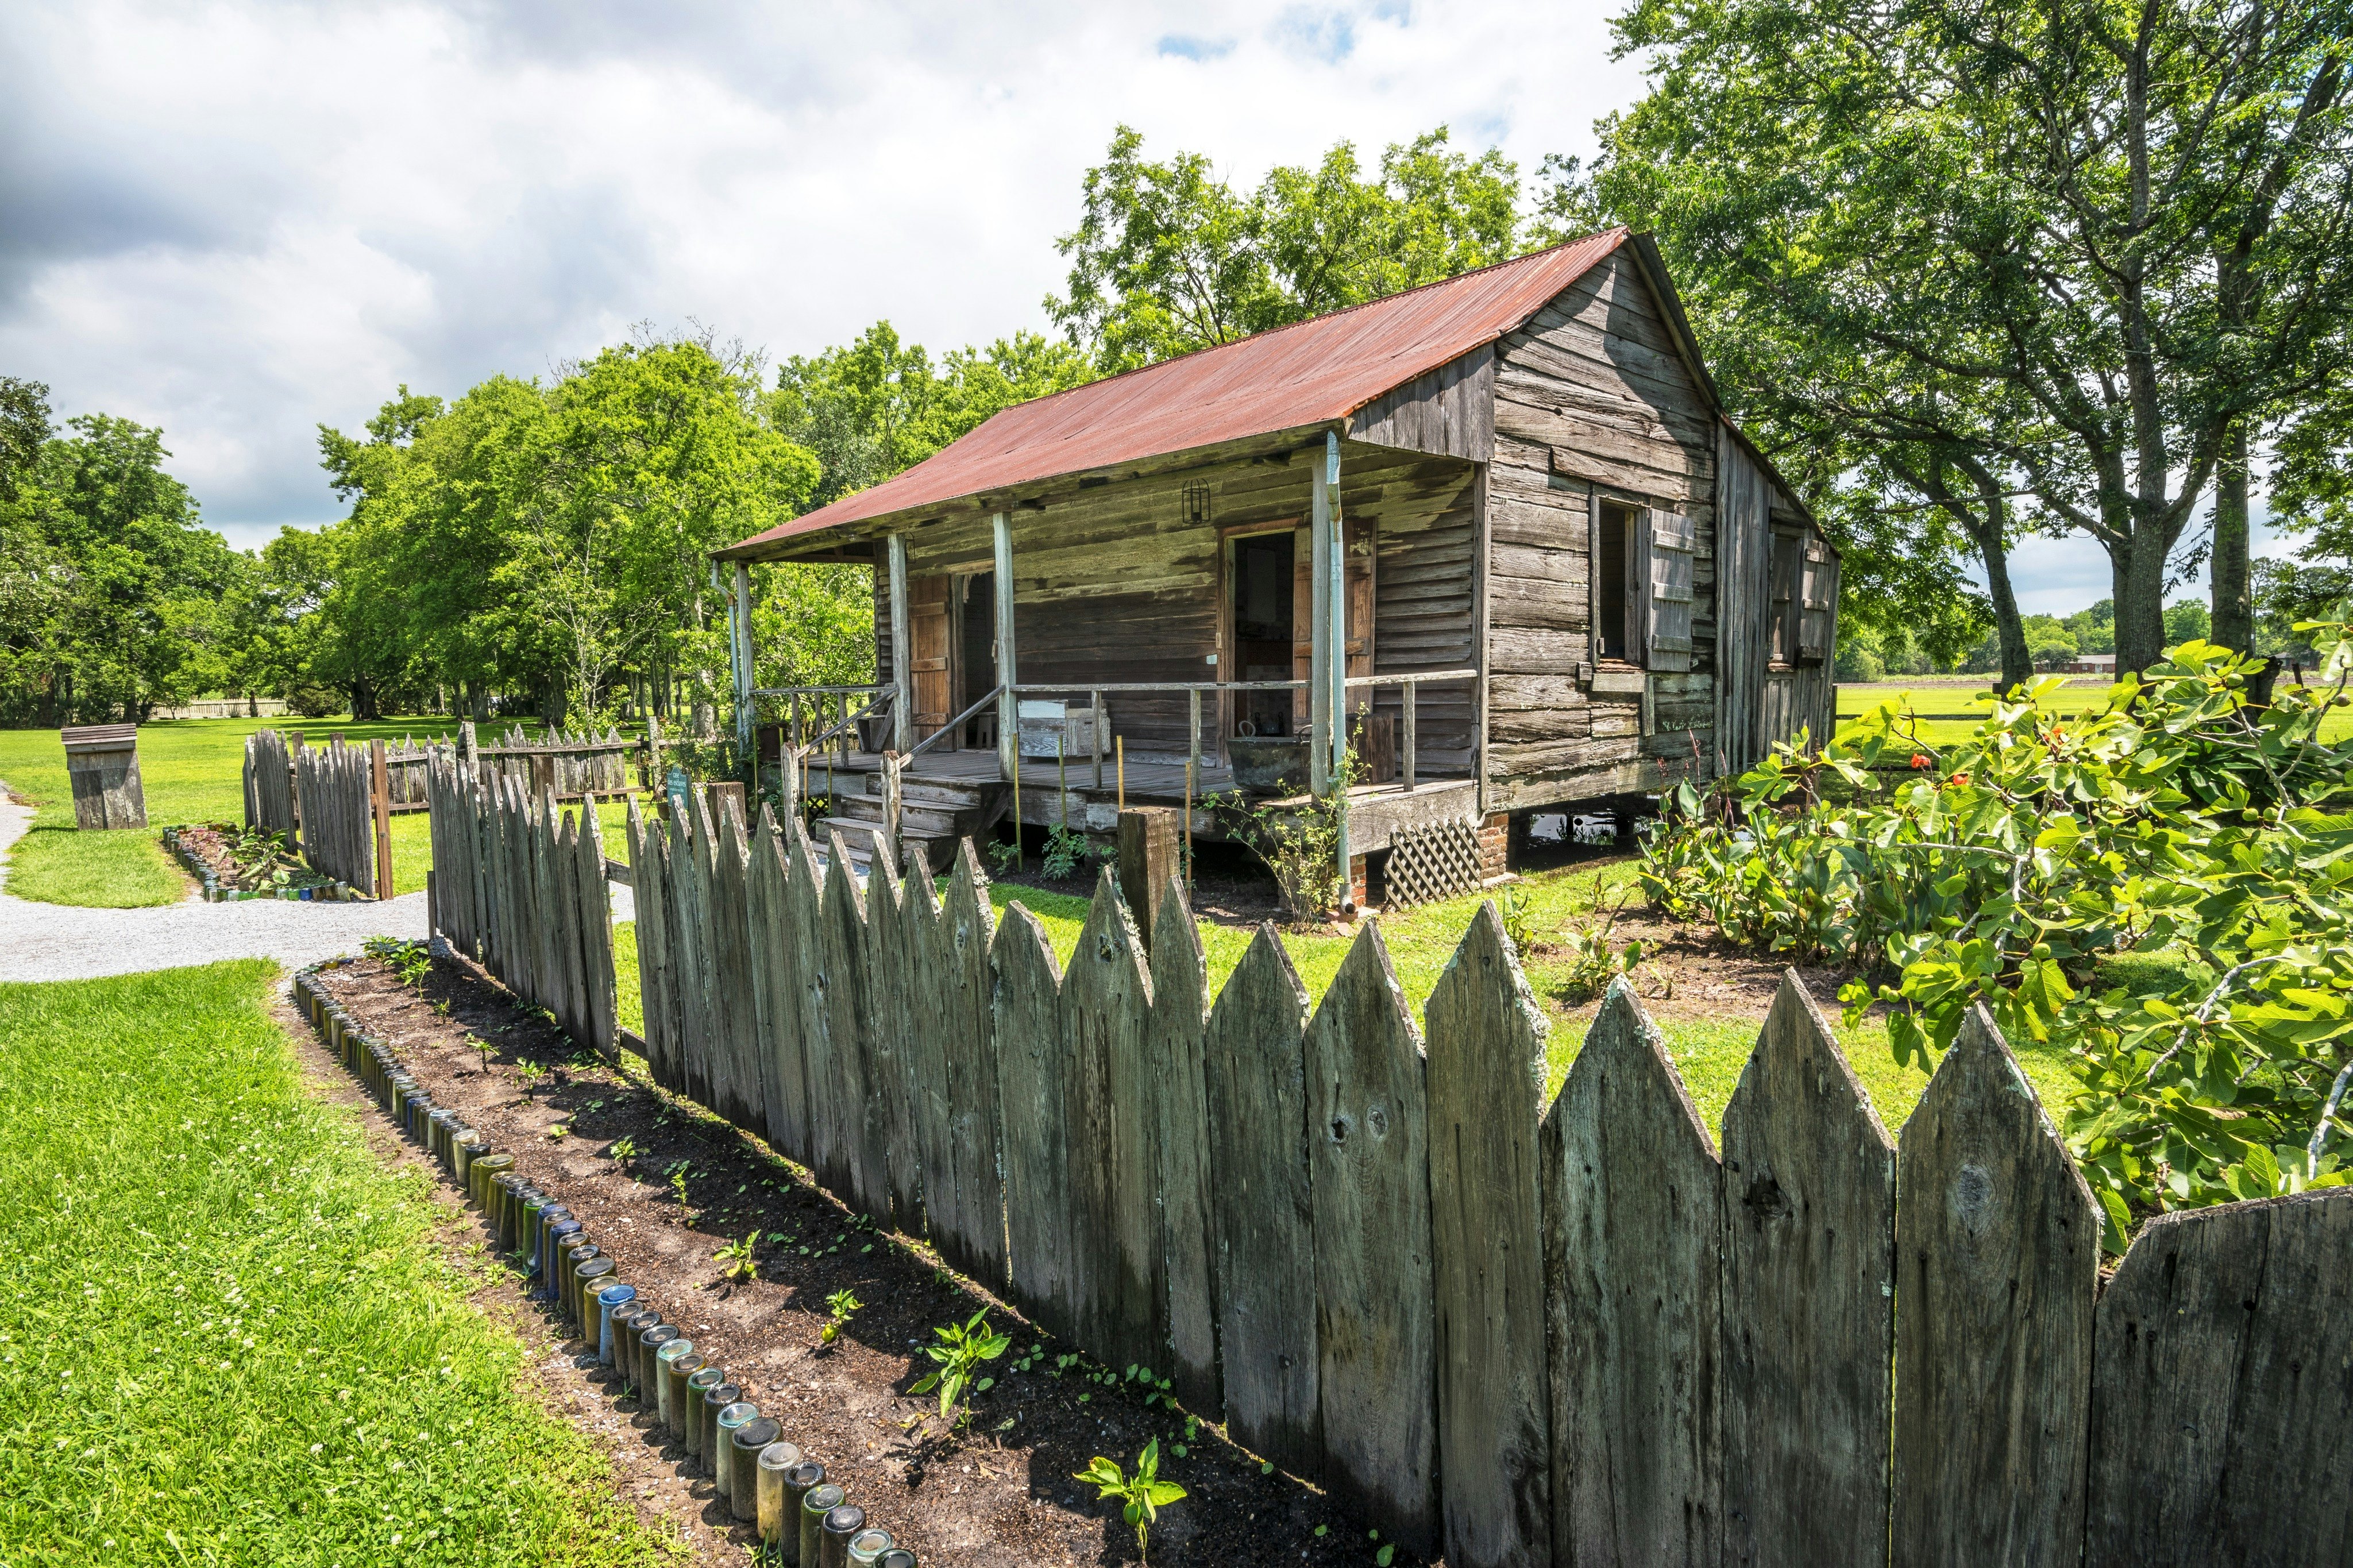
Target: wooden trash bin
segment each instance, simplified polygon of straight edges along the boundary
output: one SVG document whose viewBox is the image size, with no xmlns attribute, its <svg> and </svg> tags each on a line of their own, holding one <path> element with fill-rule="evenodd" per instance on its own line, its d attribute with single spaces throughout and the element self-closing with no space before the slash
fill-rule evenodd
<svg viewBox="0 0 2353 1568">
<path fill-rule="evenodd" d="M 137 757 L 135 723 L 68 727 L 60 731 L 76 810 L 79 829 L 145 828 L 147 821 Z"/>
</svg>

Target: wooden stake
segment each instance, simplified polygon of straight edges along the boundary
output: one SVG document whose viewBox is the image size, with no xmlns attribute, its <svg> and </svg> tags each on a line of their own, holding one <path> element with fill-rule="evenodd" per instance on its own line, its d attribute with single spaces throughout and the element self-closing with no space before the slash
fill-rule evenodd
<svg viewBox="0 0 2353 1568">
<path fill-rule="evenodd" d="M 381 738 L 370 742 L 371 785 L 370 795 L 374 822 L 375 855 L 375 896 L 380 901 L 392 898 L 394 886 L 389 824 L 389 781 L 385 743 Z"/>
<path fill-rule="evenodd" d="M 1115 744 L 1118 811 L 1124 813 L 1124 737 L 1116 737 Z"/>
</svg>

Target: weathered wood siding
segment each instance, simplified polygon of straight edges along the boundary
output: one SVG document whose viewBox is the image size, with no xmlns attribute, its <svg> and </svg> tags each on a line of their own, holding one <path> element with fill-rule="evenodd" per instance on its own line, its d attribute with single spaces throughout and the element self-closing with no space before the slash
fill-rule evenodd
<svg viewBox="0 0 2353 1568">
<path fill-rule="evenodd" d="M 1488 481 L 1488 808 L 1513 809 L 1660 786 L 1713 751 L 1716 636 L 1715 497 L 1718 418 L 1676 348 L 1656 300 L 1630 258 L 1622 255 L 1597 268 L 1500 343 L 1495 378 L 1495 447 Z M 1630 680 L 1594 680 L 1592 529 L 1600 500 L 1612 500 L 1679 520 L 1692 545 L 1691 668 Z"/>
<path fill-rule="evenodd" d="M 1122 478 L 1033 510 L 1010 510 L 1018 672 L 1023 686 L 1070 682 L 1071 697 L 1082 701 L 1089 683 L 1194 682 L 1232 679 L 1223 638 L 1226 623 L 1225 540 L 1234 530 L 1307 517 L 1310 458 L 1296 452 Z M 1473 467 L 1463 458 L 1349 441 L 1343 445 L 1340 505 L 1352 532 L 1370 525 L 1377 542 L 1374 655 L 1379 673 L 1464 667 L 1472 663 L 1471 506 Z M 1110 738 L 1124 737 L 1129 752 L 1176 756 L 1188 750 L 1188 703 L 1183 695 L 1109 695 Z M 1466 687 L 1426 692 L 1417 716 L 1424 774 L 1468 770 L 1473 713 Z M 992 547 L 988 517 L 968 514 L 914 530 L 908 538 L 911 574 L 986 569 Z M 1214 700 L 1203 705 L 1204 753 L 1219 756 L 1222 731 Z M 1187 521 L 1187 486 L 1207 486 L 1209 521 Z M 887 586 L 877 584 L 878 633 L 889 678 Z"/>
</svg>

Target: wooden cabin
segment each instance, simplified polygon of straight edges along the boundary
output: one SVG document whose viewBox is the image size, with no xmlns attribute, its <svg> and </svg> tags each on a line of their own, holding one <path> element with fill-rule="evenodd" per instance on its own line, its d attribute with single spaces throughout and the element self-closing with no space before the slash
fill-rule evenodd
<svg viewBox="0 0 2353 1568">
<path fill-rule="evenodd" d="M 941 850 L 1017 808 L 1024 823 L 1110 828 L 1123 755 L 1127 802 L 1176 804 L 1255 782 L 1328 793 L 1349 760 L 1346 855 L 1357 884 L 1390 859 L 1420 888 L 1442 864 L 1449 888 L 1501 873 L 1512 820 L 1559 810 L 1625 811 L 1677 780 L 1748 766 L 1776 740 L 1831 728 L 1838 556 L 1801 502 L 1726 417 L 1652 242 L 1621 229 L 1009 408 L 914 468 L 717 552 L 723 562 L 863 561 L 876 566 L 878 685 L 759 694 L 846 826 L 873 828 L 895 803 L 902 837 Z"/>
</svg>

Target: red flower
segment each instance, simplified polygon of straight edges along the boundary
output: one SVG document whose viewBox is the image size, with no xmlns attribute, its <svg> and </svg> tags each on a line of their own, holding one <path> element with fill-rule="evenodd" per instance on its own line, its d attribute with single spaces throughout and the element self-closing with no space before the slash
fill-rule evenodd
<svg viewBox="0 0 2353 1568">
<path fill-rule="evenodd" d="M 1967 785 L 1969 781 L 1969 775 L 1965 772 L 1957 772 L 1952 775 L 1950 782 L 1957 786 Z"/>
<path fill-rule="evenodd" d="M 1925 769 L 1930 765 L 1930 759 L 1925 754 L 1915 753 L 1910 760 L 1910 766 L 1915 770 Z"/>
</svg>

